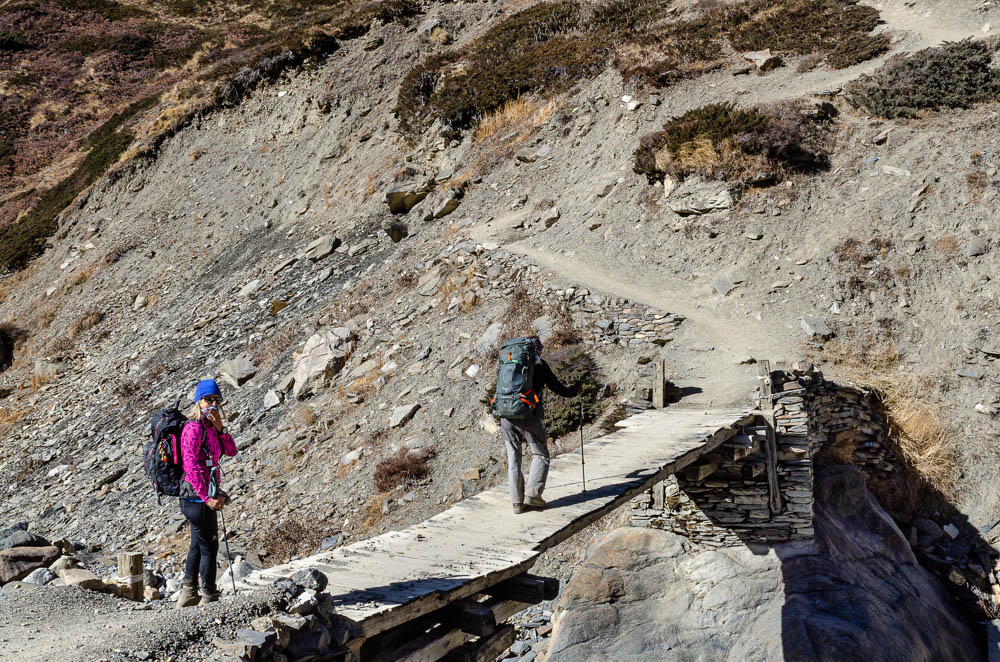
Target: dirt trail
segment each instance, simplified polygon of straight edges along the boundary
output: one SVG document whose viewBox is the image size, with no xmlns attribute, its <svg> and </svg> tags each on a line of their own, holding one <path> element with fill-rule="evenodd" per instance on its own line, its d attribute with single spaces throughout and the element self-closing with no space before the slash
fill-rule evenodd
<svg viewBox="0 0 1000 662">
<path fill-rule="evenodd" d="M 675 334 L 675 342 L 666 347 L 665 354 L 679 386 L 694 386 L 702 390 L 684 399 L 685 406 L 702 406 L 743 403 L 747 401 L 756 382 L 756 370 L 751 366 L 737 365 L 747 355 L 774 360 L 792 360 L 798 356 L 788 355 L 788 345 L 764 322 L 753 317 L 735 317 L 710 302 L 691 295 L 683 282 L 672 282 L 665 276 L 651 272 L 631 271 L 632 276 L 615 269 L 613 264 L 596 256 L 570 256 L 553 253 L 526 240 L 506 245 L 507 249 L 522 254 L 562 278 L 616 297 L 621 297 L 685 317 L 686 321 Z"/>
<path fill-rule="evenodd" d="M 962 3 L 952 0 L 944 3 L 932 2 L 921 2 L 919 9 L 912 0 L 903 1 L 875 2 L 862 0 L 861 4 L 875 8 L 879 11 L 882 19 L 890 29 L 912 33 L 903 49 L 908 51 L 938 45 L 944 41 L 958 41 L 969 37 L 982 38 L 993 31 L 982 32 L 983 25 L 991 22 L 986 15 L 972 16 L 974 9 L 970 2 L 967 10 L 955 6 Z"/>
</svg>

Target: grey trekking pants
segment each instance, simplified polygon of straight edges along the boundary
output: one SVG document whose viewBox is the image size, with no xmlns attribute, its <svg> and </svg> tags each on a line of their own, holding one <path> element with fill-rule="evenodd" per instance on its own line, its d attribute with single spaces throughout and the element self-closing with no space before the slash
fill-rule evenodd
<svg viewBox="0 0 1000 662">
<path fill-rule="evenodd" d="M 521 505 L 525 496 L 525 484 L 521 473 L 522 439 L 528 442 L 533 455 L 527 482 L 527 497 L 541 497 L 545 484 L 549 467 L 549 455 L 546 443 L 546 431 L 543 423 L 539 418 L 532 417 L 521 420 L 502 419 L 501 424 L 502 434 L 507 450 L 509 492 L 512 504 Z"/>
</svg>

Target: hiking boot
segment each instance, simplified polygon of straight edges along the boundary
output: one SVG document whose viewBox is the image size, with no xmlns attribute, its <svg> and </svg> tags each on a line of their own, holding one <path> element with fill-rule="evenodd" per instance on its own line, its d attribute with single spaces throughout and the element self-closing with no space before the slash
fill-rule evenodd
<svg viewBox="0 0 1000 662">
<path fill-rule="evenodd" d="M 524 512 L 524 508 L 522 504 L 513 504 L 513 510 L 515 514 L 520 514 Z"/>
<path fill-rule="evenodd" d="M 203 588 L 201 591 L 201 599 L 198 606 L 203 606 L 210 603 L 218 602 L 221 596 L 221 592 L 217 590 L 209 590 Z"/>
<path fill-rule="evenodd" d="M 200 598 L 198 594 L 197 587 L 194 585 L 183 584 L 181 591 L 176 604 L 177 608 L 181 608 L 193 606 L 199 603 Z"/>
<path fill-rule="evenodd" d="M 524 504 L 531 507 L 540 509 L 546 507 L 546 502 L 539 496 L 528 496 L 525 500 Z"/>
</svg>

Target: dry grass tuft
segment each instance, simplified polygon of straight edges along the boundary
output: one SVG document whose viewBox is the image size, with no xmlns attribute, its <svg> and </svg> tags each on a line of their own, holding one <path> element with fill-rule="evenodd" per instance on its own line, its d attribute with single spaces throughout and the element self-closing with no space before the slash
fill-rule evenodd
<svg viewBox="0 0 1000 662">
<path fill-rule="evenodd" d="M 936 499 L 952 495 L 956 460 L 951 426 L 939 413 L 940 407 L 932 398 L 939 384 L 929 377 L 900 373 L 898 369 L 902 357 L 894 342 L 857 342 L 841 341 L 828 344 L 822 357 L 837 367 L 838 374 L 874 392 L 880 401 L 889 426 L 891 441 L 907 466 L 916 474 L 918 480 L 905 480 L 906 471 L 896 471 L 904 480 L 891 479 L 892 490 L 873 488 L 885 507 L 893 514 L 910 513 L 927 504 L 928 494 L 933 494 Z"/>
<path fill-rule="evenodd" d="M 377 463 L 374 474 L 374 485 L 376 490 L 382 493 L 387 493 L 399 487 L 427 477 L 431 471 L 427 460 L 434 455 L 433 449 L 423 448 L 421 453 L 410 453 L 410 449 L 401 448 L 397 454 L 387 457 Z"/>
<path fill-rule="evenodd" d="M 98 309 L 92 309 L 82 314 L 71 326 L 69 332 L 69 339 L 72 340 L 76 338 L 81 334 L 95 327 L 103 321 L 105 316 L 104 312 Z"/>
<path fill-rule="evenodd" d="M 944 255 L 949 256 L 957 254 L 959 249 L 958 242 L 954 235 L 945 235 L 936 240 L 933 245 L 936 250 Z"/>
<path fill-rule="evenodd" d="M 317 422 L 317 417 L 314 411 L 308 405 L 300 404 L 295 408 L 291 422 L 293 429 L 297 430 L 312 427 Z"/>
<path fill-rule="evenodd" d="M 71 289 L 78 286 L 81 286 L 91 279 L 96 272 L 99 264 L 95 262 L 83 269 L 74 273 L 67 277 L 66 284 L 67 289 Z"/>
<path fill-rule="evenodd" d="M 250 351 L 254 364 L 262 371 L 268 368 L 284 353 L 296 343 L 301 332 L 300 328 L 293 323 L 276 332 L 271 332 L 259 341 L 254 343 L 250 347 Z"/>
<path fill-rule="evenodd" d="M 474 137 L 477 144 L 481 144 L 494 137 L 502 137 L 513 133 L 527 137 L 544 124 L 554 113 L 557 107 L 556 102 L 552 100 L 545 101 L 529 96 L 520 96 L 505 103 L 503 107 L 486 115 L 476 128 Z"/>
<path fill-rule="evenodd" d="M 323 518 L 315 515 L 303 518 L 301 512 L 297 512 L 294 516 L 289 516 L 281 523 L 269 529 L 260 539 L 268 560 L 277 563 L 286 561 L 291 557 L 312 553 L 318 548 L 322 540 L 326 535 L 328 524 Z"/>
</svg>

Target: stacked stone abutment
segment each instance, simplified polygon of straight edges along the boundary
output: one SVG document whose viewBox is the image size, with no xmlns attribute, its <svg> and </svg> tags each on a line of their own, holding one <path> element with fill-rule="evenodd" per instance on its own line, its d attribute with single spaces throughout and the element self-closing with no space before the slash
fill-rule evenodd
<svg viewBox="0 0 1000 662">
<path fill-rule="evenodd" d="M 813 481 L 815 464 L 828 459 L 854 464 L 870 475 L 893 470 L 886 446 L 887 430 L 874 398 L 867 391 L 827 381 L 808 364 L 796 364 L 793 370 L 765 370 L 758 393 L 759 416 L 755 425 L 744 429 L 712 453 L 632 500 L 632 525 L 666 529 L 713 547 L 752 543 L 771 544 L 813 537 Z M 773 438 L 777 495 L 772 494 L 773 481 L 769 481 L 768 434 Z"/>
</svg>

